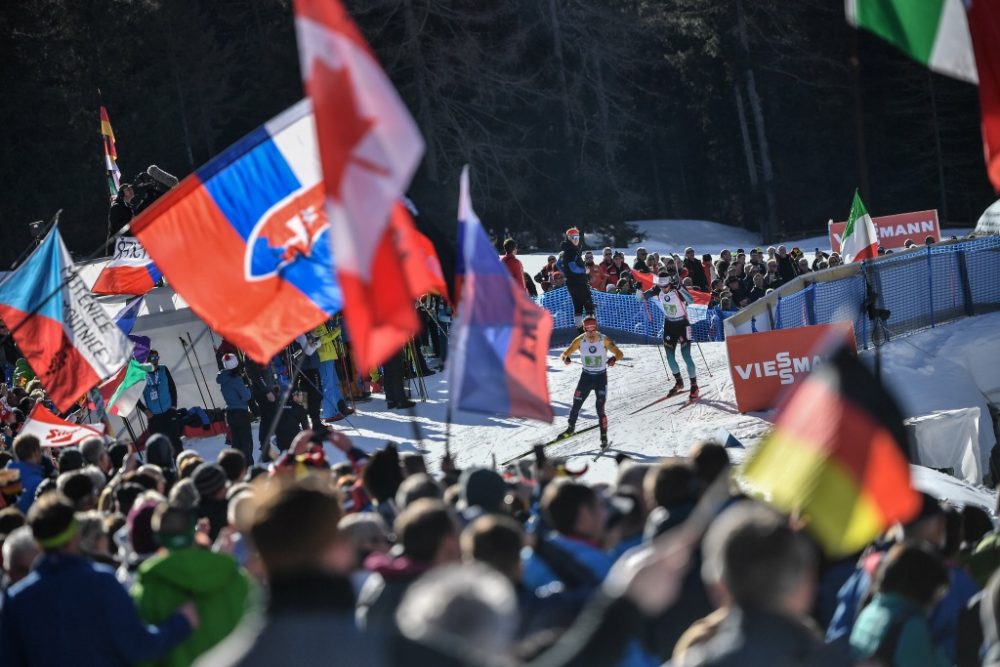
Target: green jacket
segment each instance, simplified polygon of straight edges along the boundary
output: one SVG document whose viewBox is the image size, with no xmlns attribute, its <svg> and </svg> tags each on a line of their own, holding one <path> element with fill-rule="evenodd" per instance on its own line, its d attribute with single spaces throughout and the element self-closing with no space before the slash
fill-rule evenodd
<svg viewBox="0 0 1000 667">
<path fill-rule="evenodd" d="M 19 358 L 15 363 L 15 367 L 12 378 L 14 386 L 24 387 L 32 380 L 36 377 L 36 375 L 25 358 Z"/>
<path fill-rule="evenodd" d="M 933 641 L 928 622 L 927 612 L 908 599 L 893 593 L 877 594 L 857 617 L 850 636 L 849 644 L 852 658 L 858 660 L 875 657 L 891 656 L 891 667 L 945 667 L 949 664 Z"/>
<path fill-rule="evenodd" d="M 186 666 L 192 664 L 197 657 L 212 648 L 232 632 L 242 618 L 251 601 L 251 588 L 249 579 L 232 557 L 196 548 L 184 548 L 155 556 L 141 565 L 132 592 L 140 617 L 148 623 L 159 624 L 185 602 L 192 600 L 196 603 L 201 624 L 187 639 L 153 664 L 167 666 Z"/>
<path fill-rule="evenodd" d="M 984 536 L 971 553 L 962 558 L 964 564 L 976 583 L 980 588 L 985 588 L 991 576 L 1000 566 L 1000 533 L 993 531 Z"/>
</svg>

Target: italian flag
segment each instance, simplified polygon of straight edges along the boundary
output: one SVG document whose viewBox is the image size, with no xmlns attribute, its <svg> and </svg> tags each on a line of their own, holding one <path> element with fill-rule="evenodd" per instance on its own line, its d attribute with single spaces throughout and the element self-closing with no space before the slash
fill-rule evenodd
<svg viewBox="0 0 1000 667">
<path fill-rule="evenodd" d="M 988 175 L 995 189 L 1000 191 L 1000 47 L 1000 3 L 995 0 L 845 0 L 846 18 L 851 25 L 871 31 L 935 72 L 974 84 L 978 82 L 985 158 Z"/>
<path fill-rule="evenodd" d="M 130 414 L 135 408 L 143 393 L 148 374 L 153 371 L 152 365 L 139 363 L 134 359 L 130 359 L 129 363 L 113 376 L 99 387 L 99 392 L 104 400 L 107 413 L 124 417 Z"/>
<path fill-rule="evenodd" d="M 892 44 L 919 62 L 939 73 L 972 83 L 978 83 L 978 78 L 969 27 L 962 0 L 846 0 L 846 17 L 851 25 L 869 30 Z"/>
<path fill-rule="evenodd" d="M 841 248 L 841 254 L 845 263 L 875 258 L 878 250 L 878 239 L 873 221 L 863 204 L 859 195 L 856 191 L 846 226 L 843 234 Z"/>
</svg>

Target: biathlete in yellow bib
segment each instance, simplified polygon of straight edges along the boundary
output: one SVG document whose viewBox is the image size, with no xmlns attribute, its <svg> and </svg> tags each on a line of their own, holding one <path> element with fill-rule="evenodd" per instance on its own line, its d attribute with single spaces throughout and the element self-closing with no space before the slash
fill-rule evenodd
<svg viewBox="0 0 1000 667">
<path fill-rule="evenodd" d="M 560 439 L 567 438 L 575 433 L 575 426 L 581 407 L 593 390 L 596 396 L 596 408 L 598 413 L 602 448 L 608 445 L 607 432 L 608 424 L 605 409 L 607 389 L 607 367 L 612 366 L 625 356 L 608 336 L 599 332 L 596 317 L 588 315 L 582 321 L 584 333 L 577 337 L 563 353 L 561 357 L 566 365 L 571 364 L 571 355 L 579 350 L 583 369 L 575 391 L 567 430 L 560 435 Z"/>
</svg>

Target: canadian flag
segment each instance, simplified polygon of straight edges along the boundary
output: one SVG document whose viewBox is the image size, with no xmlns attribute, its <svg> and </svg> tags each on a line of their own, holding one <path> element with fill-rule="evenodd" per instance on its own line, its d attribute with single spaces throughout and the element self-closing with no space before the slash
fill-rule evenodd
<svg viewBox="0 0 1000 667">
<path fill-rule="evenodd" d="M 425 148 L 416 124 L 339 0 L 295 0 L 295 21 L 304 86 L 313 102 L 335 265 L 343 293 L 346 324 L 360 366 L 367 369 L 386 360 L 419 330 L 420 323 L 412 303 L 420 296 L 418 284 L 426 281 L 410 277 L 407 271 L 385 270 L 402 266 L 400 240 L 404 236 L 391 223 L 391 212 L 410 181 Z M 411 226 L 412 220 L 395 220 Z"/>
</svg>

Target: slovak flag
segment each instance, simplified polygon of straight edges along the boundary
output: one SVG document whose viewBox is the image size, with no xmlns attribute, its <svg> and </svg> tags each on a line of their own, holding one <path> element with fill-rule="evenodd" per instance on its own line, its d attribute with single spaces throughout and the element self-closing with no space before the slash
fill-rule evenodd
<svg viewBox="0 0 1000 667">
<path fill-rule="evenodd" d="M 400 234 L 393 228 L 401 222 L 414 226 L 400 218 L 398 199 L 403 195 L 424 151 L 424 144 L 415 123 L 339 0 L 295 0 L 295 21 L 303 83 L 315 107 L 317 136 L 326 190 L 326 202 L 338 280 L 343 291 L 345 321 L 360 368 L 370 368 L 386 360 L 419 331 L 420 323 L 413 304 L 424 292 L 417 291 L 424 278 L 413 278 L 403 270 Z"/>
<path fill-rule="evenodd" d="M 472 208 L 469 190 L 469 171 L 467 165 L 461 173 L 459 209 L 459 262 L 464 268 L 461 299 L 451 337 L 453 347 L 448 360 L 449 397 L 452 409 L 533 419 L 550 422 L 554 419 L 547 384 L 547 357 L 553 321 L 549 312 L 533 303 L 524 290 L 510 279 L 510 274 L 500 261 L 497 252 Z"/>
<path fill-rule="evenodd" d="M 28 434 L 37 436 L 43 447 L 64 447 L 77 445 L 88 438 L 104 436 L 104 424 L 79 424 L 67 421 L 54 414 L 41 403 L 37 402 L 29 414 L 18 435 Z"/>
<path fill-rule="evenodd" d="M 114 374 L 127 363 L 131 355 L 132 345 L 94 296 L 77 272 L 71 257 L 55 226 L 23 264 L 0 285 L 0 318 L 10 330 L 19 348 L 41 381 L 53 403 L 61 410 L 68 410 L 75 401 L 104 379 Z"/>
<path fill-rule="evenodd" d="M 239 141 L 159 198 L 130 224 L 132 229 L 177 292 L 207 325 L 263 364 L 297 336 L 325 322 L 342 308 L 341 292 L 335 276 L 329 237 L 330 227 L 323 204 L 324 190 L 311 103 L 303 100 Z"/>
<path fill-rule="evenodd" d="M 154 288 L 163 276 L 138 239 L 130 237 L 120 237 L 116 243 L 114 256 L 102 270 L 91 289 L 93 293 L 103 295 L 128 295 L 137 296 L 145 294 Z"/>
</svg>

